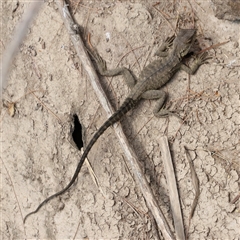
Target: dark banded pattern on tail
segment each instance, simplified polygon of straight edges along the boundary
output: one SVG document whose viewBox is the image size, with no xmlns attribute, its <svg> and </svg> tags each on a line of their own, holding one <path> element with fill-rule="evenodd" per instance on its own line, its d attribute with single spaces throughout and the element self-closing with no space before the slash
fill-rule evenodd
<svg viewBox="0 0 240 240">
<path fill-rule="evenodd" d="M 38 212 L 41 207 L 45 204 L 52 199 L 65 193 L 73 184 L 77 178 L 85 159 L 90 151 L 92 147 L 98 139 L 105 131 L 108 127 L 119 121 L 129 110 L 133 108 L 136 102 L 132 99 L 130 98 L 126 98 L 126 99 L 118 110 L 104 123 L 94 135 L 88 144 L 78 164 L 74 174 L 71 180 L 67 186 L 65 188 L 49 197 L 42 202 L 37 208 L 35 211 L 31 212 L 25 216 L 24 221 L 24 223 L 29 216 Z"/>
</svg>

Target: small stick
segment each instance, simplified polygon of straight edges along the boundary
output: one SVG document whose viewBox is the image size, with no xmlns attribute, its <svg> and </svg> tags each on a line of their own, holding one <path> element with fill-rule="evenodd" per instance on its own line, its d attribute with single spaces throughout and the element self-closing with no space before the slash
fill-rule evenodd
<svg viewBox="0 0 240 240">
<path fill-rule="evenodd" d="M 183 220 L 180 203 L 175 174 L 174 170 L 171 156 L 169 148 L 168 140 L 166 136 L 164 136 L 160 138 L 160 145 L 162 157 L 166 175 L 167 181 L 169 188 L 169 193 L 170 201 L 174 223 L 177 239 L 182 240 L 186 239 L 185 238 Z"/>
<path fill-rule="evenodd" d="M 196 54 L 200 54 L 209 50 L 214 49 L 229 42 L 229 40 L 221 43 L 219 43 L 215 44 L 208 47 L 196 53 Z"/>
<path fill-rule="evenodd" d="M 192 162 L 189 152 L 186 146 L 184 146 L 185 152 L 190 168 L 191 175 L 192 181 L 193 186 L 195 191 L 195 197 L 192 204 L 191 209 L 189 216 L 189 220 L 187 232 L 187 235 L 189 235 L 190 223 L 197 205 L 200 193 L 199 184 L 199 180 L 198 178 Z"/>
<path fill-rule="evenodd" d="M 240 193 L 235 197 L 234 198 L 234 199 L 229 203 L 234 204 L 238 201 L 240 197 Z"/>
</svg>

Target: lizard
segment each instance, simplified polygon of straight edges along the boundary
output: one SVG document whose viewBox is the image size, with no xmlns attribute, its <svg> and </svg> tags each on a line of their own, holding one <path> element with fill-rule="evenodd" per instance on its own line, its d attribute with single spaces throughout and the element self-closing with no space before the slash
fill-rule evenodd
<svg viewBox="0 0 240 240">
<path fill-rule="evenodd" d="M 179 29 L 177 36 L 168 37 L 162 44 L 156 52 L 155 55 L 159 57 L 165 57 L 164 61 L 158 59 L 150 63 L 150 64 L 143 68 L 137 80 L 130 70 L 124 67 L 108 70 L 105 62 L 95 49 L 91 53 L 96 63 L 98 72 L 104 76 L 111 76 L 122 75 L 125 79 L 126 84 L 131 90 L 128 96 L 116 112 L 109 118 L 105 122 L 98 130 L 87 145 L 83 153 L 73 176 L 67 186 L 60 191 L 47 198 L 33 211 L 27 214 L 24 219 L 24 223 L 29 216 L 38 212 L 40 208 L 52 199 L 63 194 L 70 189 L 70 188 L 76 180 L 86 157 L 95 143 L 104 132 L 111 126 L 117 122 L 142 99 L 158 99 L 158 100 L 153 112 L 156 117 L 165 117 L 174 113 L 168 110 L 162 108 L 167 97 L 165 92 L 161 89 L 173 76 L 179 69 L 183 70 L 189 74 L 194 74 L 200 66 L 208 59 L 206 52 L 199 54 L 194 60 L 190 67 L 185 65 L 183 61 L 191 51 L 196 38 L 196 29 Z"/>
</svg>

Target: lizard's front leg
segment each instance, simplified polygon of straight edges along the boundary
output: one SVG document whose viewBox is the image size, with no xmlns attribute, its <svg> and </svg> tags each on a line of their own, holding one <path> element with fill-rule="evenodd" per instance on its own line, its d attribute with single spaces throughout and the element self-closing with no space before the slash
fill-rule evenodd
<svg viewBox="0 0 240 240">
<path fill-rule="evenodd" d="M 108 70 L 106 65 L 106 61 L 102 59 L 102 58 L 95 49 L 94 51 L 91 51 L 91 54 L 95 61 L 99 72 L 102 76 L 112 76 L 121 75 L 123 76 L 128 87 L 132 89 L 136 83 L 136 78 L 132 72 L 128 69 L 124 67 Z"/>
<path fill-rule="evenodd" d="M 154 56 L 164 57 L 168 56 L 168 51 L 172 46 L 173 42 L 175 38 L 175 35 L 172 36 L 167 38 L 158 49 L 155 53 L 154 55 L 156 55 Z"/>
</svg>

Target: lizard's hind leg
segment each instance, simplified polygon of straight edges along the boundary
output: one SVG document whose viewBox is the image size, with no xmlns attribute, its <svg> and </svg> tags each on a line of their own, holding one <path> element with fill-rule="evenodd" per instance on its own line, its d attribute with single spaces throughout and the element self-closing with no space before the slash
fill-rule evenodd
<svg viewBox="0 0 240 240">
<path fill-rule="evenodd" d="M 92 58 L 93 57 L 96 64 L 99 72 L 102 76 L 106 76 L 110 77 L 111 76 L 122 75 L 128 87 L 132 89 L 136 83 L 136 78 L 132 72 L 128 69 L 124 67 L 121 67 L 109 70 L 107 69 L 106 62 L 98 53 L 95 49 L 92 53 L 91 51 Z"/>
<path fill-rule="evenodd" d="M 178 117 L 179 117 L 178 115 L 171 111 L 163 108 L 165 102 L 167 98 L 167 93 L 162 90 L 149 90 L 144 93 L 143 93 L 141 97 L 145 99 L 157 99 L 157 102 L 153 110 L 154 115 L 159 118 L 167 117 L 170 115 L 174 115 Z"/>
</svg>

